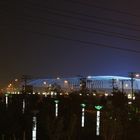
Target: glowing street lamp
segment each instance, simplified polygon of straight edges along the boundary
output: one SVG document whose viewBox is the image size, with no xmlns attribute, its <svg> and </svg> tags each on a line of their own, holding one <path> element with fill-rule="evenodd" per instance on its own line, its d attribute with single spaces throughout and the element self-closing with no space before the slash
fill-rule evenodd
<svg viewBox="0 0 140 140">
<path fill-rule="evenodd" d="M 11 82 L 8 86 L 10 88 L 12 86 Z"/>
<path fill-rule="evenodd" d="M 68 84 L 68 81 L 66 80 L 63 81 L 65 82 L 63 83 Z"/>
<path fill-rule="evenodd" d="M 48 83 L 45 81 L 42 83 L 45 85 Z"/>
<path fill-rule="evenodd" d="M 25 109 L 25 99 L 23 99 L 22 104 L 22 112 L 24 115 Z"/>
<path fill-rule="evenodd" d="M 58 117 L 58 106 L 59 100 L 55 100 L 54 103 L 55 101 L 55 117 Z"/>
<path fill-rule="evenodd" d="M 85 104 L 81 104 L 82 110 L 82 114 L 81 123 L 81 127 L 84 127 L 85 125 L 85 109 L 86 105 Z"/>
<path fill-rule="evenodd" d="M 15 79 L 15 82 L 18 82 L 18 79 Z"/>
<path fill-rule="evenodd" d="M 8 94 L 5 94 L 5 99 L 6 107 L 8 107 Z"/>
<path fill-rule="evenodd" d="M 33 121 L 32 134 L 32 140 L 36 140 L 37 139 L 36 135 L 37 131 L 37 117 L 35 116 L 33 116 Z"/>
<path fill-rule="evenodd" d="M 57 77 L 57 80 L 60 80 L 60 77 Z"/>
<path fill-rule="evenodd" d="M 100 134 L 100 110 L 104 107 L 99 105 L 98 105 L 96 106 L 95 107 L 96 111 L 97 109 L 96 120 L 96 135 L 99 136 Z"/>
<path fill-rule="evenodd" d="M 95 106 L 95 109 L 99 111 L 104 107 L 102 106 L 99 105 Z"/>
<path fill-rule="evenodd" d="M 37 140 L 37 117 L 36 116 L 39 112 L 39 110 L 33 110 L 32 113 L 33 113 L 32 124 L 32 140 Z"/>
<path fill-rule="evenodd" d="M 138 74 L 135 74 L 136 79 L 137 78 L 140 78 L 140 74 L 136 73 Z"/>
</svg>

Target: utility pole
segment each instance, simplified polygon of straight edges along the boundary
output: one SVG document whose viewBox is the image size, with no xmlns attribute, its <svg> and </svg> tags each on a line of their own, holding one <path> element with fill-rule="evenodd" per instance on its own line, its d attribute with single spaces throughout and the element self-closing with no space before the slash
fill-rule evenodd
<svg viewBox="0 0 140 140">
<path fill-rule="evenodd" d="M 26 93 L 26 89 L 28 76 L 27 75 L 23 75 L 22 78 L 22 79 L 24 83 L 22 87 L 22 92 Z"/>
<path fill-rule="evenodd" d="M 122 82 L 122 93 L 124 93 L 124 80 L 120 81 Z"/>
<path fill-rule="evenodd" d="M 131 97 L 133 101 L 134 93 L 134 72 L 132 72 L 130 73 L 131 83 Z"/>
<path fill-rule="evenodd" d="M 115 79 L 112 79 L 112 90 L 114 94 L 115 91 Z"/>
<path fill-rule="evenodd" d="M 28 85 L 27 80 L 32 79 L 31 76 L 25 75 L 23 75 L 22 78 L 23 82 L 22 91 L 24 93 L 32 93 L 33 91 L 33 86 L 32 85 Z"/>
<path fill-rule="evenodd" d="M 125 91 L 125 82 L 130 81 L 132 80 L 127 80 L 123 79 L 125 80 L 121 80 L 121 83 L 122 93 L 126 92 Z M 127 88 L 127 85 L 126 86 Z"/>
<path fill-rule="evenodd" d="M 86 78 L 81 78 L 80 80 L 80 84 L 81 90 L 85 90 L 86 88 Z"/>
</svg>

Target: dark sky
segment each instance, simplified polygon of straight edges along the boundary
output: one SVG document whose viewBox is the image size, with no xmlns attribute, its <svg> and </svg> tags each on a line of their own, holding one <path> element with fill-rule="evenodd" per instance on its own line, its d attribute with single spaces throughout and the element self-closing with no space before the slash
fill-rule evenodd
<svg viewBox="0 0 140 140">
<path fill-rule="evenodd" d="M 1 0 L 0 9 L 0 66 L 0 87 L 6 84 L 11 80 L 25 74 L 40 77 L 55 77 L 59 76 L 66 77 L 81 75 L 85 76 L 90 75 L 128 75 L 128 72 L 135 71 L 140 71 L 140 7 L 139 9 L 140 2 L 136 1 L 120 1 L 86 0 L 43 0 L 44 1 L 36 0 L 27 0 L 21 1 Z"/>
</svg>

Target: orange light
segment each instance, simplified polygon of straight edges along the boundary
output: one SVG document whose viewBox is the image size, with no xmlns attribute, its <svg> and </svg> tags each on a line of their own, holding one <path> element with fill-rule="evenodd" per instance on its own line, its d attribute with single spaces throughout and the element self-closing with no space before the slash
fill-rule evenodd
<svg viewBox="0 0 140 140">
<path fill-rule="evenodd" d="M 18 79 L 15 79 L 15 82 L 18 82 Z"/>
<path fill-rule="evenodd" d="M 66 80 L 63 82 L 66 84 L 69 82 Z"/>
</svg>

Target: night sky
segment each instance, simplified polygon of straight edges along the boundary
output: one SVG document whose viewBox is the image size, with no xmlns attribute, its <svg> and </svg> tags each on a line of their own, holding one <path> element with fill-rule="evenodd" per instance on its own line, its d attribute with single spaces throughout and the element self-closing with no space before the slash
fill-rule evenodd
<svg viewBox="0 0 140 140">
<path fill-rule="evenodd" d="M 0 5 L 0 66 L 0 87 L 5 85 L 15 78 L 21 77 L 23 75 L 30 75 L 34 77 L 68 77 L 80 75 L 86 76 L 91 75 L 118 75 L 127 76 L 129 72 L 140 71 L 140 6 L 140 2 L 136 1 L 126 2 L 120 1 L 87 0 L 89 1 L 81 0 L 47 0 L 41 1 L 33 0 L 15 1 L 1 0 Z"/>
</svg>

